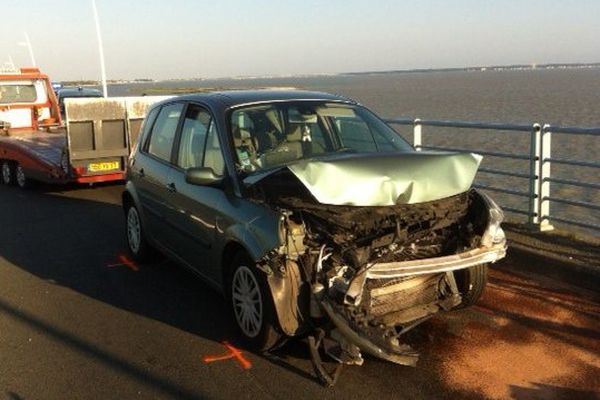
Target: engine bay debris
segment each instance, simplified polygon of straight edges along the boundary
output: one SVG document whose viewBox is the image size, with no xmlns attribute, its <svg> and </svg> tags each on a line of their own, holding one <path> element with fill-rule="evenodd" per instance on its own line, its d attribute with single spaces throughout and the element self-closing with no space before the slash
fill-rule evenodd
<svg viewBox="0 0 600 400">
<path fill-rule="evenodd" d="M 340 370 L 328 374 L 319 355 L 319 349 L 341 364 L 362 365 L 362 352 L 402 365 L 415 366 L 419 354 L 401 339 L 404 334 L 436 314 L 460 307 L 471 301 L 469 275 L 474 268 L 483 268 L 505 256 L 506 247 L 504 235 L 500 226 L 503 214 L 491 199 L 471 187 L 481 157 L 467 154 L 416 154 L 379 158 L 375 167 L 368 167 L 375 160 L 343 158 L 330 162 L 307 161 L 281 168 L 248 180 L 247 188 L 253 201 L 267 204 L 281 213 L 280 245 L 261 260 L 264 264 L 281 266 L 269 278 L 282 330 L 291 337 L 303 332 L 312 333 L 309 343 L 315 371 L 325 385 L 334 385 Z M 385 178 L 375 178 L 383 169 Z"/>
</svg>

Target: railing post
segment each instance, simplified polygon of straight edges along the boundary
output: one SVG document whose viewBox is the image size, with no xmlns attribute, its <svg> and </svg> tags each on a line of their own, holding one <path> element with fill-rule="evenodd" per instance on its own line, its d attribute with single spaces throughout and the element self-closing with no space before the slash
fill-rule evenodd
<svg viewBox="0 0 600 400">
<path fill-rule="evenodd" d="M 529 186 L 529 201 L 528 208 L 529 214 L 528 219 L 528 223 L 533 226 L 540 224 L 539 204 L 540 202 L 540 163 L 542 155 L 541 152 L 541 125 L 537 123 L 533 124 L 530 136 L 530 157 Z"/>
<path fill-rule="evenodd" d="M 413 145 L 417 151 L 421 151 L 422 149 L 422 129 L 421 120 L 417 118 L 417 119 L 414 120 L 413 139 Z"/>
<path fill-rule="evenodd" d="M 542 127 L 540 144 L 541 154 L 539 164 L 540 166 L 538 175 L 539 183 L 539 209 L 538 213 L 539 219 L 539 227 L 540 231 L 548 231 L 554 229 L 549 218 L 550 218 L 550 183 L 549 179 L 551 176 L 551 140 L 552 134 L 550 125 L 546 124 Z"/>
</svg>

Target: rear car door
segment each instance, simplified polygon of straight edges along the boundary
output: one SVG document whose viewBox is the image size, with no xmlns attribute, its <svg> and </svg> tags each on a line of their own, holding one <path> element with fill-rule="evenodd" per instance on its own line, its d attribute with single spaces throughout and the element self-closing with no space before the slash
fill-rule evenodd
<svg viewBox="0 0 600 400">
<path fill-rule="evenodd" d="M 175 160 L 176 165 L 169 178 L 170 183 L 176 190 L 168 196 L 170 204 L 168 208 L 169 219 L 177 230 L 168 242 L 175 252 L 191 266 L 206 278 L 213 281 L 218 281 L 219 266 L 217 262 L 212 262 L 211 251 L 214 246 L 219 222 L 224 216 L 222 211 L 230 201 L 222 187 L 214 186 L 201 186 L 188 184 L 185 179 L 186 169 L 196 167 L 211 167 L 216 175 L 225 175 L 224 160 L 215 122 L 208 110 L 199 105 L 189 104 L 182 127 L 178 145 L 178 150 Z"/>
<path fill-rule="evenodd" d="M 130 178 L 136 188 L 144 215 L 148 233 L 158 242 L 164 243 L 169 233 L 164 228 L 167 203 L 167 198 L 171 190 L 168 179 L 172 169 L 173 146 L 184 106 L 184 103 L 170 103 L 161 107 L 147 136 L 144 140 L 130 170 Z M 147 122 L 151 122 L 152 112 Z"/>
</svg>

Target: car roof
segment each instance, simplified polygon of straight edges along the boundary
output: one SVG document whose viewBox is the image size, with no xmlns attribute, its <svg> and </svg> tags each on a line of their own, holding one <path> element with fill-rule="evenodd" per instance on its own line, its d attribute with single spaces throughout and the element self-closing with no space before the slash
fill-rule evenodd
<svg viewBox="0 0 600 400">
<path fill-rule="evenodd" d="M 261 89 L 259 90 L 235 90 L 221 91 L 197 94 L 192 94 L 179 97 L 176 99 L 191 101 L 198 101 L 206 103 L 212 103 L 227 108 L 257 103 L 275 102 L 282 101 L 325 101 L 340 102 L 356 104 L 356 102 L 348 98 L 342 96 L 322 92 L 298 90 Z"/>
<path fill-rule="evenodd" d="M 90 96 L 97 96 L 101 97 L 102 93 L 96 89 L 82 88 L 64 88 L 57 91 L 58 95 L 62 97 L 69 96 L 75 97 L 77 96 L 81 97 Z"/>
</svg>

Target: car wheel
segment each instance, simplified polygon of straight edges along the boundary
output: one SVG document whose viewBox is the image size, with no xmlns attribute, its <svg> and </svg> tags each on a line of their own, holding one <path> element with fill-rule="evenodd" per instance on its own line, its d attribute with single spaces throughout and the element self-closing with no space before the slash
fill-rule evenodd
<svg viewBox="0 0 600 400">
<path fill-rule="evenodd" d="M 278 325 L 274 309 L 272 297 L 268 288 L 265 275 L 256 268 L 254 262 L 240 253 L 234 260 L 230 281 L 229 293 L 234 319 L 239 332 L 246 343 L 253 349 L 260 351 L 266 351 L 275 347 L 282 337 L 277 328 Z"/>
<path fill-rule="evenodd" d="M 462 302 L 456 307 L 458 309 L 470 306 L 477 302 L 482 295 L 487 284 L 488 270 L 488 264 L 483 264 L 468 268 L 463 270 L 455 271 L 454 274 L 458 288 L 462 298 Z"/>
<path fill-rule="evenodd" d="M 31 179 L 27 177 L 23 168 L 21 165 L 17 165 L 15 172 L 15 179 L 17 184 L 19 188 L 23 189 L 27 189 L 31 187 L 32 183 Z"/>
<path fill-rule="evenodd" d="M 7 160 L 3 160 L 1 164 L 1 179 L 2 183 L 6 185 L 10 185 L 14 183 L 15 178 L 14 177 L 15 172 L 14 171 L 13 163 Z"/>
<path fill-rule="evenodd" d="M 128 205 L 126 213 L 126 235 L 129 252 L 136 261 L 141 262 L 147 261 L 151 255 L 151 249 L 144 236 L 140 215 L 135 205 Z"/>
</svg>

